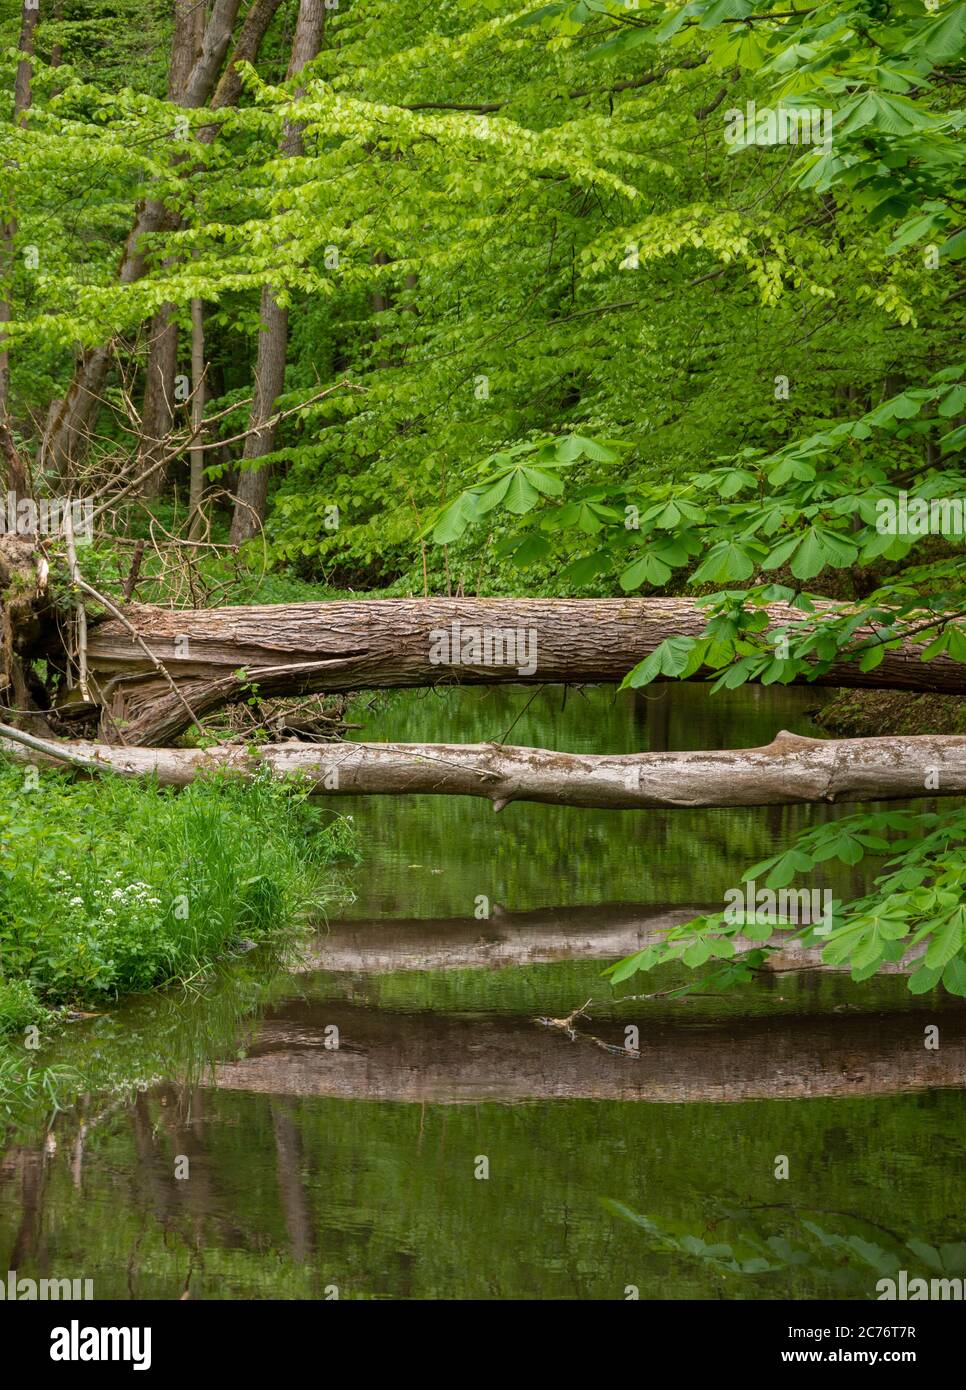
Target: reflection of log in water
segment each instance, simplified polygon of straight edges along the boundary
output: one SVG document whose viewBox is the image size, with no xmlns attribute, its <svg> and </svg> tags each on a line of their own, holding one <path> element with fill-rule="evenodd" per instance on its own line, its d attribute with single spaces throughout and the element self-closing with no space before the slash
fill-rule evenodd
<svg viewBox="0 0 966 1390">
<path fill-rule="evenodd" d="M 489 920 L 476 921 L 471 917 L 440 919 L 383 919 L 335 922 L 296 963 L 295 969 L 374 974 L 390 972 L 469 968 L 497 968 L 571 960 L 616 960 L 660 940 L 666 931 L 722 906 L 656 907 L 618 903 L 584 907 L 551 908 L 511 913 L 495 907 Z M 767 960 L 768 968 L 782 970 L 822 967 L 820 951 L 789 943 Z M 750 949 L 756 944 L 737 938 L 738 949 Z M 884 971 L 902 971 L 902 966 L 886 964 Z"/>
<path fill-rule="evenodd" d="M 927 1050 L 925 1029 L 937 1019 L 925 1011 L 860 1018 L 846 1015 L 729 1021 L 708 1026 L 640 1025 L 639 1056 L 617 1055 L 585 1037 L 574 1042 L 525 1018 L 457 1017 L 434 1014 L 396 1014 L 333 1001 L 322 1004 L 288 1001 L 262 1023 L 246 1058 L 217 1066 L 214 1084 L 223 1089 L 275 1094 L 389 1101 L 467 1102 L 583 1098 L 680 1102 L 871 1095 L 966 1085 L 966 1013 L 959 1011 L 940 1017 L 938 1050 Z M 624 1022 L 591 1024 L 600 1038 L 618 1048 L 624 1047 Z M 339 1031 L 339 1050 L 327 1050 L 325 1029 L 335 1024 Z"/>
</svg>

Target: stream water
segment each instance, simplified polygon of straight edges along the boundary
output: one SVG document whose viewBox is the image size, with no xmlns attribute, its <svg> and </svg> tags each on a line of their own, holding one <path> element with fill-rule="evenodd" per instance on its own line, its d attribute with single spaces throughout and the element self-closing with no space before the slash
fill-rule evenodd
<svg viewBox="0 0 966 1390">
<path fill-rule="evenodd" d="M 43 1127 L 10 1134 L 0 1162 L 0 1268 L 23 1276 L 92 1279 L 95 1298 L 655 1298 L 875 1297 L 875 1281 L 901 1267 L 926 1276 L 963 1262 L 963 1160 L 966 1147 L 966 1011 L 947 996 L 915 999 L 896 976 L 853 985 L 846 974 L 772 971 L 738 993 L 643 1000 L 625 997 L 654 983 L 610 987 L 600 969 L 660 928 L 720 901 L 748 865 L 777 850 L 828 808 L 618 813 L 514 804 L 496 816 L 484 801 L 426 797 L 343 800 L 337 808 L 355 818 L 365 862 L 351 875 L 352 893 L 293 965 L 271 971 L 259 952 L 242 958 L 199 992 L 172 991 L 75 1024 L 46 1059 L 89 1078 L 82 1102 Z M 672 687 L 655 696 L 506 689 L 397 695 L 357 706 L 358 737 L 436 741 L 489 739 L 598 752 L 761 745 L 782 728 L 808 733 L 816 692 L 751 688 L 711 698 L 701 688 Z M 861 892 L 869 870 L 862 865 L 829 879 L 829 887 Z M 590 1000 L 573 1040 L 553 1024 Z M 940 1049 L 925 1048 L 925 1028 L 939 1025 Z"/>
</svg>

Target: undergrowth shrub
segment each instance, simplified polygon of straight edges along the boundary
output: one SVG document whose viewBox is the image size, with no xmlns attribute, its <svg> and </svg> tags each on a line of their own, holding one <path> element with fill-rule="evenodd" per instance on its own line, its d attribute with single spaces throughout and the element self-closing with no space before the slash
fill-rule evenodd
<svg viewBox="0 0 966 1390">
<path fill-rule="evenodd" d="M 102 1001 L 191 976 L 244 940 L 258 942 L 293 928 L 319 907 L 333 860 L 355 854 L 352 823 L 316 806 L 298 784 L 278 782 L 267 771 L 248 783 L 229 776 L 208 777 L 179 792 L 112 776 L 84 782 L 58 772 L 35 774 L 0 760 L 0 1032 L 29 1024 L 39 1007 Z"/>
</svg>

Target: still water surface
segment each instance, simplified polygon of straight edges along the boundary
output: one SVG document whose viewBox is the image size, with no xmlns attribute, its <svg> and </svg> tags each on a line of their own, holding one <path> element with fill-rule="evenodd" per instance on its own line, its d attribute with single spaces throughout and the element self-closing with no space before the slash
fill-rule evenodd
<svg viewBox="0 0 966 1390">
<path fill-rule="evenodd" d="M 771 974 L 731 997 L 619 998 L 663 982 L 629 983 L 615 993 L 599 970 L 656 931 L 720 900 L 748 864 L 773 853 L 828 808 L 617 813 L 513 804 L 496 816 L 484 802 L 443 798 L 362 798 L 337 804 L 356 819 L 365 860 L 351 876 L 352 894 L 290 967 L 272 972 L 258 953 L 243 958 L 198 995 L 174 991 L 74 1025 L 49 1058 L 94 1079 L 81 1105 L 49 1126 L 10 1136 L 0 1164 L 0 1267 L 36 1277 L 91 1277 L 97 1298 L 627 1298 L 873 1297 L 876 1280 L 900 1267 L 929 1276 L 934 1258 L 963 1274 L 966 1010 L 945 995 L 915 1000 L 896 977 L 854 986 L 846 976 L 809 971 Z M 748 689 L 711 699 L 702 688 L 674 687 L 657 696 L 511 690 L 407 694 L 358 705 L 359 737 L 453 742 L 489 739 L 600 752 L 760 745 L 782 728 L 809 733 L 816 692 Z M 573 1041 L 546 1019 L 562 1019 L 590 999 Z M 828 880 L 835 890 L 862 891 L 862 865 Z M 940 1024 L 940 1051 L 924 1048 L 925 1026 Z M 638 1028 L 639 1057 L 624 1054 L 628 1024 Z"/>
</svg>

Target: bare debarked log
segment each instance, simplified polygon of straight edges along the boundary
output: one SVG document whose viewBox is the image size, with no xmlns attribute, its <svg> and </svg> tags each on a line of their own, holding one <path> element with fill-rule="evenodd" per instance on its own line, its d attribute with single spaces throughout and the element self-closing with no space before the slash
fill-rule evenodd
<svg viewBox="0 0 966 1390">
<path fill-rule="evenodd" d="M 906 738 L 813 739 L 782 732 L 765 748 L 607 755 L 576 754 L 501 744 L 277 743 L 254 749 L 231 744 L 209 749 L 154 749 L 68 741 L 57 743 L 24 736 L 0 724 L 0 749 L 22 761 L 65 761 L 81 769 L 156 778 L 160 785 L 185 786 L 203 774 L 226 770 L 251 777 L 265 767 L 278 777 L 297 777 L 318 795 L 465 795 L 489 800 L 497 812 L 513 800 L 617 810 L 889 801 L 966 794 L 966 736 L 913 736 Z"/>
</svg>

